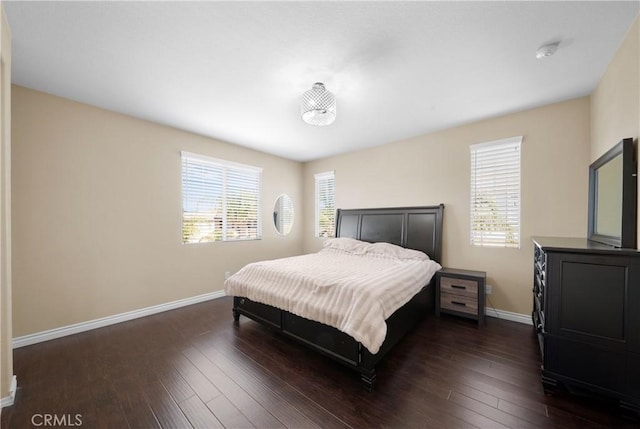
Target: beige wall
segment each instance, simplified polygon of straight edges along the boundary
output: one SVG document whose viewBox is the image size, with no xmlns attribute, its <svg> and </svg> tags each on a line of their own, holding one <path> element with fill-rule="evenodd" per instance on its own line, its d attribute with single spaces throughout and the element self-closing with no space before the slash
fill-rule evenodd
<svg viewBox="0 0 640 429">
<path fill-rule="evenodd" d="M 585 236 L 587 228 L 587 208 L 589 149 L 589 126 L 590 108 L 588 97 L 509 115 L 370 149 L 307 163 L 304 167 L 305 224 L 304 233 L 304 252 L 320 249 L 322 240 L 313 238 L 314 174 L 322 171 L 335 170 L 337 208 L 348 208 L 445 204 L 443 258 L 444 266 L 486 271 L 493 290 L 488 306 L 523 314 L 531 313 L 532 258 L 532 235 Z M 469 244 L 470 164 L 469 145 L 521 135 L 525 138 L 522 144 L 522 172 L 521 249 L 474 248 Z"/>
<path fill-rule="evenodd" d="M 224 271 L 234 272 L 250 261 L 297 255 L 302 249 L 301 203 L 302 195 L 302 164 L 75 102 L 17 86 L 13 86 L 13 251 L 14 337 L 178 300 L 223 289 Z M 232 242 L 185 245 L 181 244 L 181 150 L 263 167 L 263 240 Z M 277 234 L 270 219 L 274 202 L 281 192 L 292 196 L 297 218 L 291 234 L 285 237 Z"/>
<path fill-rule="evenodd" d="M 634 139 L 635 147 L 638 154 L 638 139 L 640 135 L 640 17 L 638 17 L 626 36 L 591 97 L 591 161 L 594 161 L 622 139 L 629 137 Z M 640 248 L 640 215 L 638 219 L 638 248 Z M 638 213 L 640 214 L 640 186 L 639 190 L 638 205 Z"/>
<path fill-rule="evenodd" d="M 638 137 L 640 125 L 638 71 L 638 23 L 637 19 L 593 96 L 513 114 L 349 154 L 302 164 L 19 87 L 13 87 L 13 335 L 19 336 L 220 290 L 224 271 L 235 271 L 249 261 L 287 256 L 319 249 L 322 241 L 313 237 L 314 173 L 336 170 L 336 206 L 343 208 L 434 204 L 445 203 L 444 265 L 486 271 L 494 288 L 489 304 L 497 308 L 524 314 L 531 312 L 531 235 L 584 236 L 586 231 L 588 164 L 624 136 Z M 263 167 L 263 241 L 185 245 L 180 243 L 180 150 L 185 150 Z M 469 145 L 523 134 L 522 161 L 522 249 L 488 249 L 469 246 Z M 270 223 L 271 207 L 279 193 L 289 193 L 296 209 L 296 219 L 291 236 L 277 236 Z M 2 384 L 11 377 L 5 365 L 10 356 L 7 336 L 2 339 Z M 11 289 L 3 287 L 2 321 L 7 319 Z"/>
<path fill-rule="evenodd" d="M 0 400 L 9 397 L 13 373 L 12 332 L 12 315 L 11 234 L 11 111 L 10 107 L 11 99 L 11 36 L 4 10 L 0 3 L 0 32 L 1 36 L 0 49 L 0 186 Z"/>
</svg>

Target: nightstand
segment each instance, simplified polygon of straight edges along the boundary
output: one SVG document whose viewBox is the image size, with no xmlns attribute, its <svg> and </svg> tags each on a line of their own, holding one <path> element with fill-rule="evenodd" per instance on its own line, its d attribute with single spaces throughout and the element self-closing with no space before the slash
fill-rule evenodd
<svg viewBox="0 0 640 429">
<path fill-rule="evenodd" d="M 479 325 L 484 324 L 485 290 L 486 276 L 486 272 L 448 268 L 444 268 L 436 273 L 436 315 L 443 313 L 448 313 L 477 320 Z"/>
</svg>

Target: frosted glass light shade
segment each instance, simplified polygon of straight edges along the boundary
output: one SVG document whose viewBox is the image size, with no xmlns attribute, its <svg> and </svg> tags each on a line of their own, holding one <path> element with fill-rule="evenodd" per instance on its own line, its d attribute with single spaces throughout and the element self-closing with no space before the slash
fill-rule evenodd
<svg viewBox="0 0 640 429">
<path fill-rule="evenodd" d="M 318 82 L 313 85 L 313 88 L 303 93 L 301 105 L 301 115 L 303 120 L 310 125 L 323 126 L 331 124 L 335 120 L 336 114 L 336 104 L 335 95 L 326 89 L 323 84 Z"/>
</svg>

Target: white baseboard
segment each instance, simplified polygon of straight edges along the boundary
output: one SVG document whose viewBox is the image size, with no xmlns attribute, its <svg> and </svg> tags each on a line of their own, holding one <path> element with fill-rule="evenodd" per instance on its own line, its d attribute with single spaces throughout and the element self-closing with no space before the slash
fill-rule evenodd
<svg viewBox="0 0 640 429">
<path fill-rule="evenodd" d="M 17 387 L 17 379 L 16 375 L 13 375 L 9 391 L 9 396 L 0 399 L 0 409 L 9 406 L 13 405 L 14 403 Z"/>
<path fill-rule="evenodd" d="M 13 339 L 13 349 L 18 348 L 54 339 L 90 330 L 115 324 L 138 318 L 210 300 L 219 298 L 225 296 L 224 291 L 218 291 L 167 303 L 115 315 L 79 323 L 19 337 Z"/>
<path fill-rule="evenodd" d="M 497 318 L 511 321 L 531 325 L 533 325 L 531 315 L 517 313 L 486 307 L 485 310 L 485 316 L 493 317 Z"/>
<path fill-rule="evenodd" d="M 19 337 L 13 339 L 13 349 L 18 348 L 54 339 L 135 319 L 162 312 L 226 296 L 223 290 L 214 292 L 158 305 L 128 312 L 93 320 L 79 323 Z M 486 316 L 532 325 L 531 316 L 487 307 L 484 312 Z M 3 406 L 9 397 L 1 399 Z"/>
</svg>

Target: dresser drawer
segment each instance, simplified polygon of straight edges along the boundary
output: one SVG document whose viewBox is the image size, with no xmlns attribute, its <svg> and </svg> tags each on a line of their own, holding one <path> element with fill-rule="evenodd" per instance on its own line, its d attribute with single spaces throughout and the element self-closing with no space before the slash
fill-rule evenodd
<svg viewBox="0 0 640 429">
<path fill-rule="evenodd" d="M 442 276 L 440 279 L 440 290 L 442 294 L 446 293 L 471 297 L 477 297 L 478 293 L 478 281 L 465 279 Z"/>
<path fill-rule="evenodd" d="M 441 294 L 440 305 L 441 309 L 445 309 L 457 311 L 470 314 L 477 314 L 478 310 L 478 302 L 477 297 L 470 297 L 442 292 Z"/>
</svg>

